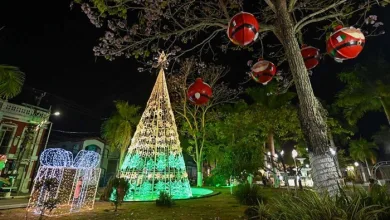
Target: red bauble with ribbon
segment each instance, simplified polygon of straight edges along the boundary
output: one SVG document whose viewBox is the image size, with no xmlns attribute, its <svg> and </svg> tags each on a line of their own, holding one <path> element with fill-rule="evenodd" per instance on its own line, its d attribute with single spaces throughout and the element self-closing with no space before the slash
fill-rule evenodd
<svg viewBox="0 0 390 220">
<path fill-rule="evenodd" d="M 228 27 L 227 34 L 230 40 L 235 44 L 240 46 L 244 46 L 248 45 L 252 43 L 257 39 L 258 35 L 259 28 L 259 24 L 257 20 L 254 15 L 246 12 L 241 12 L 237 14 L 230 20 Z"/>
<path fill-rule="evenodd" d="M 328 54 L 334 58 L 336 62 L 341 62 L 344 60 L 352 59 L 357 57 L 363 49 L 365 42 L 365 37 L 363 33 L 359 29 L 352 27 L 343 27 L 340 25 L 335 28 L 335 32 L 331 34 L 327 42 L 327 50 Z"/>
<path fill-rule="evenodd" d="M 265 85 L 272 80 L 275 75 L 277 71 L 277 69 L 275 65 L 271 62 L 260 58 L 258 62 L 253 65 L 251 69 L 251 75 L 254 80 L 259 83 L 261 83 L 264 85 Z"/>
<path fill-rule="evenodd" d="M 301 54 L 304 60 L 307 70 L 310 70 L 314 68 L 319 64 L 320 58 L 320 54 L 319 49 L 311 46 L 303 45 L 302 44 Z"/>
<path fill-rule="evenodd" d="M 196 105 L 203 105 L 207 103 L 210 99 L 212 95 L 212 88 L 200 78 L 197 78 L 194 83 L 189 86 L 187 93 L 188 100 Z"/>
</svg>

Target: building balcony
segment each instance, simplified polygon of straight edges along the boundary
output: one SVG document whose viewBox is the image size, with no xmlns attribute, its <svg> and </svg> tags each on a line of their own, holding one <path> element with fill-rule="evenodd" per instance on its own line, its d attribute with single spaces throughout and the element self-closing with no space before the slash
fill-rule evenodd
<svg viewBox="0 0 390 220">
<path fill-rule="evenodd" d="M 0 113 L 1 113 L 6 116 L 19 118 L 23 118 L 27 119 L 30 123 L 39 123 L 43 121 L 48 119 L 50 115 L 50 110 L 43 109 L 36 106 L 25 104 L 21 105 L 15 104 L 10 103 L 4 100 L 0 100 Z"/>
</svg>

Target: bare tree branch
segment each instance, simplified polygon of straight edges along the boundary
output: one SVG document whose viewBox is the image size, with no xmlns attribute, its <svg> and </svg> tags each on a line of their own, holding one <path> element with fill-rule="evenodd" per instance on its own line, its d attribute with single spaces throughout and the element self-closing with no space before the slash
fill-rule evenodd
<svg viewBox="0 0 390 220">
<path fill-rule="evenodd" d="M 346 2 L 348 0 L 339 0 L 341 1 L 337 1 L 327 7 L 324 8 L 308 15 L 303 18 L 295 24 L 294 28 L 295 32 L 297 32 L 297 28 L 304 22 L 309 19 L 325 12 L 342 4 Z"/>
<path fill-rule="evenodd" d="M 290 12 L 292 12 L 297 2 L 297 0 L 290 0 L 288 10 Z"/>
</svg>

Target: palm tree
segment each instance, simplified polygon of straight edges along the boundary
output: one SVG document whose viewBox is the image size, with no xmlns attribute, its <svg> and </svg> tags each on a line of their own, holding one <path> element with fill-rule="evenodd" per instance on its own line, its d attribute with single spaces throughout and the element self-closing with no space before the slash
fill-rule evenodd
<svg viewBox="0 0 390 220">
<path fill-rule="evenodd" d="M 366 164 L 369 176 L 371 177 L 371 172 L 370 172 L 368 164 L 367 159 L 371 160 L 372 163 L 375 163 L 376 159 L 376 150 L 378 150 L 378 146 L 373 142 L 369 142 L 366 140 L 362 138 L 361 138 L 357 140 L 352 140 L 349 145 L 349 150 L 351 158 L 358 161 L 365 162 Z"/>
<path fill-rule="evenodd" d="M 338 99 L 336 103 L 339 106 L 344 108 L 344 114 L 349 122 L 349 123 L 354 124 L 362 117 L 363 117 L 366 112 L 373 111 L 383 110 L 387 118 L 389 125 L 390 123 L 390 83 L 389 70 L 390 65 L 382 59 L 378 59 L 377 61 L 371 64 L 367 64 L 366 66 L 357 65 L 353 71 L 343 73 L 339 74 L 339 79 L 346 84 L 345 88 L 338 94 Z"/>
<path fill-rule="evenodd" d="M 5 65 L 0 65 L 0 98 L 7 100 L 14 97 L 20 93 L 25 80 L 25 74 L 17 67 Z"/>
<path fill-rule="evenodd" d="M 110 118 L 103 122 L 101 129 L 101 133 L 102 137 L 106 140 L 110 147 L 112 151 L 116 150 L 120 150 L 120 155 L 119 168 L 122 165 L 124 157 L 129 146 L 131 141 L 131 138 L 134 132 L 136 124 L 138 123 L 140 117 L 139 112 L 140 108 L 139 106 L 131 105 L 124 101 L 115 101 L 116 111 Z"/>
</svg>

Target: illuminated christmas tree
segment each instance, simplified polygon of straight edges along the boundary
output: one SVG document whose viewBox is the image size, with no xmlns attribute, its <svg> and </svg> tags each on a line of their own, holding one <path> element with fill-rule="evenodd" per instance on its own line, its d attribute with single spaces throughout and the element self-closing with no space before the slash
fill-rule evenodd
<svg viewBox="0 0 390 220">
<path fill-rule="evenodd" d="M 138 125 L 127 154 L 121 168 L 121 177 L 126 178 L 129 182 L 129 188 L 124 199 L 125 201 L 144 200 L 155 200 L 163 190 L 168 193 L 175 199 L 190 198 L 192 194 L 183 157 L 176 125 L 170 101 L 164 72 L 164 68 L 166 64 L 166 55 L 162 53 L 159 59 L 160 70 L 155 84 L 145 110 Z"/>
</svg>

